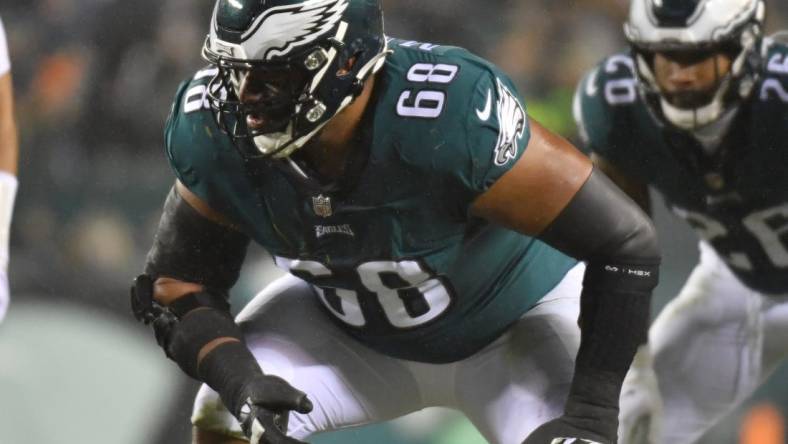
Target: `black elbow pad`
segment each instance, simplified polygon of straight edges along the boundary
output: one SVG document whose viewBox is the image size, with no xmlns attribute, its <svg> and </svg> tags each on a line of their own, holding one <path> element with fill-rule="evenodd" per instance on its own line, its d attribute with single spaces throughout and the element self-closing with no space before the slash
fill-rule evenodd
<svg viewBox="0 0 788 444">
<path fill-rule="evenodd" d="M 193 377 L 198 378 L 197 359 L 203 346 L 217 338 L 226 337 L 242 340 L 240 329 L 235 323 L 229 311 L 229 305 L 223 297 L 207 292 L 190 293 L 177 299 L 168 306 L 160 305 L 153 297 L 154 280 L 150 276 L 143 274 L 136 278 L 131 288 L 130 300 L 133 312 L 138 321 L 152 325 L 157 341 L 167 356 L 178 364 L 184 372 Z"/>
<path fill-rule="evenodd" d="M 173 186 L 166 200 L 153 245 L 147 256 L 145 273 L 153 277 L 165 276 L 188 282 L 198 283 L 218 293 L 226 293 L 235 283 L 239 277 L 241 268 L 250 240 L 246 235 L 213 222 L 200 214 L 188 203 L 183 199 Z"/>
<path fill-rule="evenodd" d="M 172 188 L 167 198 L 153 246 L 148 254 L 144 274 L 136 279 L 131 292 L 131 305 L 136 318 L 141 321 L 153 325 L 157 340 L 168 356 L 176 362 L 190 376 L 198 378 L 197 358 L 202 347 L 217 338 L 226 337 L 241 340 L 240 331 L 230 315 L 227 293 L 238 279 L 249 241 L 247 236 L 211 221 L 200 214 Z M 153 299 L 154 280 L 160 275 L 205 286 L 205 291 L 184 295 L 165 307 Z"/>
<path fill-rule="evenodd" d="M 572 257 L 589 262 L 595 259 L 615 261 L 623 260 L 634 263 L 657 264 L 661 261 L 656 230 L 651 221 L 641 208 L 624 193 L 599 170 L 594 169 L 585 183 L 562 212 L 543 232 L 539 238 Z"/>
</svg>

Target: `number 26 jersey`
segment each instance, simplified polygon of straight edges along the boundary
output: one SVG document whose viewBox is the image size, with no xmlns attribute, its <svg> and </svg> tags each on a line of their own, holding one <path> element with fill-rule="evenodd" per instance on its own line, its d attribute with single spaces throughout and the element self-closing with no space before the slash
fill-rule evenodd
<svg viewBox="0 0 788 444">
<path fill-rule="evenodd" d="M 661 123 L 638 90 L 633 61 L 629 54 L 621 53 L 607 58 L 580 83 L 575 98 L 575 115 L 586 149 L 603 157 L 628 176 L 660 191 L 672 211 L 692 225 L 703 239 L 709 242 L 737 276 L 749 287 L 768 294 L 788 294 L 788 156 L 788 47 L 766 38 L 762 48 L 763 66 L 749 98 L 737 108 L 726 133 L 720 133 L 721 145 L 712 153 L 707 153 L 698 140 L 690 134 Z"/>
</svg>

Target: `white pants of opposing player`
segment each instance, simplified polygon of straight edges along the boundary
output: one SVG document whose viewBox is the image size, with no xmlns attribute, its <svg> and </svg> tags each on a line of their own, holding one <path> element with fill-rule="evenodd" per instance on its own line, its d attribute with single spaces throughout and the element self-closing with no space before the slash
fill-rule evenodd
<svg viewBox="0 0 788 444">
<path fill-rule="evenodd" d="M 788 298 L 773 298 L 745 287 L 710 246 L 702 242 L 700 246 L 700 260 L 679 295 L 666 306 L 656 319 L 649 332 L 650 350 L 641 350 L 627 377 L 622 391 L 619 444 L 653 443 L 666 444 L 689 444 L 695 442 L 722 417 L 750 395 L 771 373 L 788 352 Z"/>
<path fill-rule="evenodd" d="M 309 415 L 291 414 L 287 434 L 302 440 L 312 434 L 392 419 L 431 406 L 443 406 L 461 410 L 491 443 L 518 444 L 537 426 L 562 414 L 574 369 L 574 361 L 579 343 L 578 315 L 583 266 L 579 265 L 570 271 L 558 285 L 501 337 L 473 356 L 454 363 L 437 365 L 414 362 L 387 357 L 360 344 L 337 327 L 319 305 L 311 287 L 295 277 L 287 276 L 272 283 L 239 314 L 238 320 L 245 332 L 248 345 L 258 360 L 265 373 L 279 376 L 306 393 L 314 404 L 314 410 Z M 204 385 L 197 395 L 192 420 L 196 427 L 241 438 L 240 426 L 222 404 L 217 394 Z"/>
</svg>

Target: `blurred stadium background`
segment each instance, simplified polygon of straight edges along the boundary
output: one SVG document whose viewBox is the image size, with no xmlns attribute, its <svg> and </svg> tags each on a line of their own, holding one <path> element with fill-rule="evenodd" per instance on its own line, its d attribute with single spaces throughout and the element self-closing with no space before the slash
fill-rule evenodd
<svg viewBox="0 0 788 444">
<path fill-rule="evenodd" d="M 202 65 L 198 52 L 207 29 L 212 0 L 0 0 L 0 14 L 8 32 L 21 137 L 20 188 L 13 227 L 10 268 L 13 302 L 6 322 L 0 326 L 0 444 L 57 443 L 165 444 L 189 442 L 191 400 L 196 386 L 164 358 L 148 329 L 134 322 L 129 312 L 127 289 L 131 278 L 138 272 L 150 243 L 165 194 L 173 180 L 163 155 L 162 128 L 176 85 Z M 387 32 L 395 36 L 463 46 L 496 62 L 511 74 L 526 97 L 531 115 L 571 139 L 575 131 L 570 114 L 572 90 L 583 72 L 606 54 L 624 47 L 620 25 L 626 14 L 626 0 L 384 0 Z M 374 442 L 378 444 L 475 444 L 484 442 L 469 424 L 452 412 L 431 409 L 394 422 L 314 438 L 315 443 Z M 703 443 L 777 444 L 752 431 L 770 430 L 780 436 L 782 414 L 788 412 L 788 372 L 783 367 L 755 397 L 706 436 Z M 665 248 L 664 277 L 654 304 L 655 314 L 679 288 L 697 257 L 694 235 L 659 207 L 656 216 Z M 244 280 L 233 291 L 237 308 L 273 275 L 264 252 L 255 249 L 247 262 Z M 787 25 L 788 1 L 769 1 L 771 32 Z M 754 424 L 744 434 L 742 424 Z"/>
</svg>

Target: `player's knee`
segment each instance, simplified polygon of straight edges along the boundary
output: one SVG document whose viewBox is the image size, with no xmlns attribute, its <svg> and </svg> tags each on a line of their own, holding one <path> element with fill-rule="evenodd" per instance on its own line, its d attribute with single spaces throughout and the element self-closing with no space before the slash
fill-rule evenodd
<svg viewBox="0 0 788 444">
<path fill-rule="evenodd" d="M 247 444 L 248 441 L 238 439 L 229 435 L 221 434 L 200 428 L 201 427 L 194 426 L 192 436 L 193 434 L 192 444 Z"/>
</svg>

